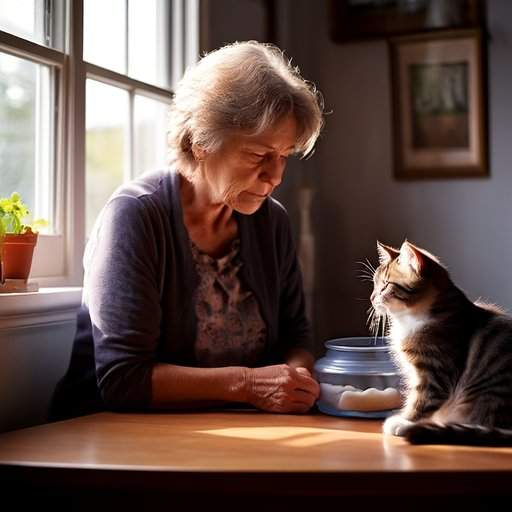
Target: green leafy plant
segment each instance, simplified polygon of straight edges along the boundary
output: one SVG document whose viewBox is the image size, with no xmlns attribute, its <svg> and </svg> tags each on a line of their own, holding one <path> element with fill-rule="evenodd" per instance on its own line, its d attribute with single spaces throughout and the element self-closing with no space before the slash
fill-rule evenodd
<svg viewBox="0 0 512 512">
<path fill-rule="evenodd" d="M 23 202 L 19 193 L 13 192 L 10 197 L 0 198 L 0 237 L 7 233 L 18 234 L 23 234 L 32 232 L 36 232 L 40 229 L 47 226 L 48 222 L 43 219 L 38 219 L 34 221 L 26 223 L 22 222 L 31 215 L 28 208 Z"/>
</svg>

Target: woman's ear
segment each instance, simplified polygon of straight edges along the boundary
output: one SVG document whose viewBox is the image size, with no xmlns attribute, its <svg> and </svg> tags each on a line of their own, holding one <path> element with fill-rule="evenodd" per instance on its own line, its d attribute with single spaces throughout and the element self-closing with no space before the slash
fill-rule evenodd
<svg viewBox="0 0 512 512">
<path fill-rule="evenodd" d="M 202 147 L 195 143 L 193 144 L 192 145 L 192 153 L 194 157 L 194 158 L 198 163 L 205 159 L 206 153 L 206 152 Z"/>
</svg>

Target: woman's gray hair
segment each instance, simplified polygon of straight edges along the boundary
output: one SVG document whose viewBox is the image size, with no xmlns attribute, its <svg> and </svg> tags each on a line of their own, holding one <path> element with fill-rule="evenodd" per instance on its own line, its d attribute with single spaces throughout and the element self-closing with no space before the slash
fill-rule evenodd
<svg viewBox="0 0 512 512">
<path fill-rule="evenodd" d="M 252 41 L 229 44 L 206 55 L 194 66 L 188 68 L 176 89 L 170 111 L 170 124 L 168 138 L 170 159 L 180 173 L 192 178 L 197 164 L 191 149 L 194 144 L 208 152 L 215 152 L 229 136 L 240 132 L 250 135 L 259 134 L 277 122 L 284 116 L 292 114 L 297 122 L 298 136 L 295 151 L 304 157 L 311 153 L 323 125 L 323 99 L 313 84 L 303 79 L 299 72 L 276 46 Z"/>
</svg>

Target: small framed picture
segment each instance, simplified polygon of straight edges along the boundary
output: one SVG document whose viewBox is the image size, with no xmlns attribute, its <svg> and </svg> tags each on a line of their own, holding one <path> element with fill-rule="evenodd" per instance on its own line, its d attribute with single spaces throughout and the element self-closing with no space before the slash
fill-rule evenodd
<svg viewBox="0 0 512 512">
<path fill-rule="evenodd" d="M 488 176 L 487 153 L 487 123 L 485 66 L 483 62 L 482 39 L 480 31 L 471 29 L 417 36 L 396 38 L 390 41 L 392 72 L 395 176 L 399 179 L 421 179 Z"/>
</svg>

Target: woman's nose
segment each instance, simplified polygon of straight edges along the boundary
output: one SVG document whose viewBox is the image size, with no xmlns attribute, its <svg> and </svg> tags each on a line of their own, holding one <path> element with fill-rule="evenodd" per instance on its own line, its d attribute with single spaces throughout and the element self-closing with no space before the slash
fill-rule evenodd
<svg viewBox="0 0 512 512">
<path fill-rule="evenodd" d="M 262 170 L 261 177 L 262 181 L 268 182 L 275 188 L 281 183 L 283 175 L 286 162 L 279 155 L 268 160 Z"/>
</svg>

